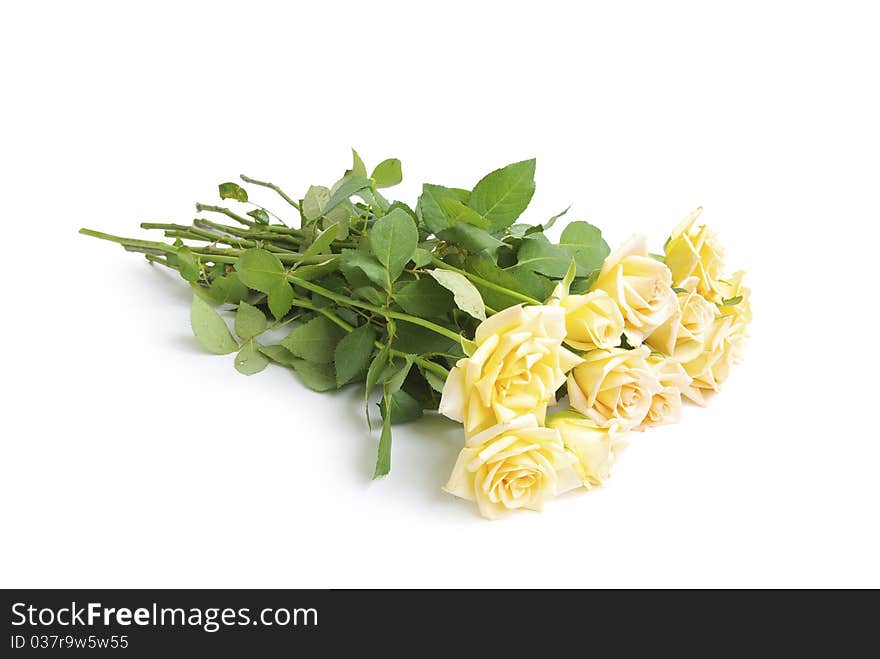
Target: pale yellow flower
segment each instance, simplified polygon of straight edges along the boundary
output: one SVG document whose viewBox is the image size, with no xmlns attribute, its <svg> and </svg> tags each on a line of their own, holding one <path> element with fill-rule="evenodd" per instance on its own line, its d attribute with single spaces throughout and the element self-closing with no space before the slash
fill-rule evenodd
<svg viewBox="0 0 880 659">
<path fill-rule="evenodd" d="M 654 369 L 661 388 L 654 395 L 649 409 L 644 419 L 637 429 L 642 430 L 648 427 L 677 423 L 681 419 L 682 411 L 682 394 L 690 385 L 692 380 L 681 364 L 675 359 L 654 354 L 647 358 L 648 364 Z"/>
<path fill-rule="evenodd" d="M 731 328 L 728 339 L 732 343 L 734 363 L 741 362 L 745 343 L 748 337 L 747 329 L 752 319 L 752 312 L 750 302 L 750 289 L 742 284 L 745 275 L 744 271 L 739 271 L 719 282 L 719 296 L 721 300 L 718 306 L 720 313 L 725 316 L 732 316 Z"/>
<path fill-rule="evenodd" d="M 673 231 L 665 246 L 665 262 L 671 271 L 673 283 L 676 287 L 686 279 L 693 276 L 698 277 L 697 292 L 711 301 L 718 301 L 718 281 L 723 269 L 723 251 L 714 232 L 704 225 L 694 226 L 703 208 L 699 208 L 680 223 Z"/>
<path fill-rule="evenodd" d="M 571 408 L 588 417 L 602 427 L 618 430 L 628 430 L 640 424 L 648 414 L 654 395 L 662 389 L 655 370 L 646 362 L 650 352 L 646 345 L 632 350 L 617 348 L 606 350 L 595 350 L 585 354 L 583 363 L 575 367 L 569 376 L 567 388 Z"/>
<path fill-rule="evenodd" d="M 611 428 L 602 428 L 591 419 L 571 411 L 563 411 L 551 415 L 547 420 L 547 426 L 558 430 L 565 447 L 578 458 L 574 468 L 584 486 L 588 489 L 600 485 L 610 477 L 611 469 L 619 454 L 625 446 L 624 435 Z"/>
<path fill-rule="evenodd" d="M 542 424 L 548 403 L 555 400 L 555 392 L 565 381 L 565 374 L 582 359 L 562 346 L 565 333 L 565 317 L 561 308 L 546 306 L 513 306 L 492 316 L 478 326 L 469 357 L 461 359 L 451 371 L 445 383 L 439 408 L 441 414 L 463 423 L 466 436 L 470 437 L 500 423 L 507 423 L 524 414 L 534 414 Z"/>
<path fill-rule="evenodd" d="M 456 496 L 476 502 L 482 515 L 493 520 L 513 510 L 523 508 L 540 511 L 546 502 L 561 493 L 578 487 L 581 483 L 573 467 L 577 461 L 574 455 L 566 450 L 558 432 L 554 429 L 540 427 L 536 416 L 529 414 L 511 420 L 469 438 L 460 453 L 449 481 L 443 489 Z"/>
<path fill-rule="evenodd" d="M 719 391 L 720 386 L 727 378 L 735 356 L 736 338 L 732 333 L 734 317 L 729 315 L 716 318 L 707 332 L 705 345 L 703 351 L 695 358 L 682 364 L 685 370 L 692 379 L 691 385 L 682 393 L 687 398 L 699 405 L 705 405 L 706 401 L 705 395 Z"/>
<path fill-rule="evenodd" d="M 676 312 L 669 320 L 659 327 L 644 342 L 653 349 L 682 362 L 690 361 L 698 356 L 703 350 L 708 332 L 714 321 L 719 315 L 718 307 L 705 299 L 696 290 L 698 278 L 692 277 L 681 283 L 680 291 L 677 293 L 678 305 Z"/>
<path fill-rule="evenodd" d="M 666 265 L 648 256 L 647 245 L 644 237 L 634 236 L 606 258 L 593 288 L 607 293 L 617 304 L 625 322 L 624 332 L 630 345 L 637 346 L 658 327 L 668 320 L 676 311 L 677 303 L 675 294 L 672 290 L 672 275 Z"/>
<path fill-rule="evenodd" d="M 604 290 L 595 290 L 584 295 L 578 294 L 566 295 L 559 300 L 559 304 L 565 312 L 566 344 L 573 348 L 584 351 L 599 348 L 612 348 L 620 345 L 624 326 L 624 319 L 615 301 Z"/>
</svg>

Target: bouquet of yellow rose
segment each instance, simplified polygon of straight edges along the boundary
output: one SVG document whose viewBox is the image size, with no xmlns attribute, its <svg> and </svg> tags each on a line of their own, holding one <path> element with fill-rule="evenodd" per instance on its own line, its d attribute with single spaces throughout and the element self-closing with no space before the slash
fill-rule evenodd
<svg viewBox="0 0 880 659">
<path fill-rule="evenodd" d="M 628 432 L 679 421 L 683 398 L 703 406 L 741 356 L 752 311 L 741 271 L 725 278 L 722 251 L 712 230 L 698 223 L 699 209 L 673 230 L 662 255 L 649 253 L 644 237 L 633 237 L 612 253 L 598 229 L 583 220 L 568 223 L 555 243 L 545 233 L 567 210 L 537 225 L 518 222 L 534 194 L 535 160 L 521 161 L 487 174 L 471 189 L 425 184 L 415 207 L 385 198 L 381 191 L 402 181 L 400 160 L 385 159 L 370 172 L 354 150 L 352 167 L 330 187 L 311 185 L 301 198 L 290 197 L 280 186 L 241 175 L 251 191 L 234 182 L 221 183 L 218 194 L 225 205 L 196 204 L 200 216 L 189 224 L 143 223 L 141 228 L 161 230 L 172 242 L 125 238 L 83 228 L 81 233 L 114 242 L 178 273 L 194 290 L 190 319 L 196 338 L 209 353 L 235 355 L 234 368 L 248 376 L 273 364 L 293 370 L 310 389 L 328 392 L 357 382 L 364 385 L 368 426 L 370 397 L 379 388 L 381 423 L 375 477 L 391 471 L 391 425 L 410 422 L 433 410 L 463 424 L 465 441 L 445 490 L 477 504 L 482 515 L 492 519 L 517 508 L 540 510 L 546 501 L 575 487 L 591 488 L 605 482 Z M 268 190 L 295 210 L 293 222 L 252 199 L 253 190 Z M 566 397 L 569 410 L 547 413 Z M 287 332 L 279 341 L 266 340 L 280 331 Z"/>
</svg>

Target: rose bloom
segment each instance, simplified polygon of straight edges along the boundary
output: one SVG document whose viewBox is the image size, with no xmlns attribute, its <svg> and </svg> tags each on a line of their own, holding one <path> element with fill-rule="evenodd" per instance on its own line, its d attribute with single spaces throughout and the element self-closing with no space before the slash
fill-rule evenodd
<svg viewBox="0 0 880 659">
<path fill-rule="evenodd" d="M 732 333 L 734 316 L 719 316 L 712 324 L 707 333 L 704 349 L 696 358 L 682 364 L 685 370 L 692 379 L 690 386 L 682 392 L 688 399 L 701 406 L 706 404 L 706 394 L 717 392 L 721 384 L 727 379 L 734 357 L 736 342 L 736 336 Z"/>
<path fill-rule="evenodd" d="M 680 223 L 673 231 L 665 246 L 665 262 L 671 271 L 674 285 L 677 286 L 686 279 L 693 276 L 698 277 L 697 292 L 711 301 L 716 301 L 718 294 L 718 281 L 723 269 L 723 251 L 714 233 L 706 225 L 694 226 L 703 208 L 699 208 Z"/>
<path fill-rule="evenodd" d="M 698 356 L 703 350 L 708 332 L 714 321 L 719 315 L 718 307 L 705 299 L 696 291 L 697 280 L 694 276 L 685 280 L 681 285 L 682 291 L 677 294 L 678 308 L 676 312 L 669 320 L 654 331 L 646 340 L 646 344 L 655 350 L 682 362 L 690 361 Z"/>
<path fill-rule="evenodd" d="M 677 303 L 675 294 L 672 290 L 672 273 L 664 264 L 648 256 L 647 245 L 644 237 L 634 236 L 606 258 L 593 289 L 605 291 L 617 304 L 625 322 L 624 333 L 631 345 L 638 346 L 649 335 L 675 313 Z"/>
<path fill-rule="evenodd" d="M 733 345 L 733 360 L 736 364 L 741 361 L 745 343 L 748 337 L 747 329 L 752 319 L 752 314 L 750 302 L 750 289 L 742 284 L 744 277 L 744 271 L 738 271 L 733 275 L 719 281 L 719 295 L 721 299 L 718 306 L 721 315 L 733 317 L 730 330 L 729 339 Z M 724 301 L 734 301 L 737 303 L 724 305 Z"/>
<path fill-rule="evenodd" d="M 642 430 L 650 427 L 676 423 L 681 420 L 682 410 L 682 393 L 691 385 L 691 378 L 678 360 L 653 354 L 647 358 L 648 365 L 653 368 L 661 387 L 659 391 L 654 394 L 651 404 L 645 417 L 637 429 Z"/>
<path fill-rule="evenodd" d="M 565 374 L 574 366 L 582 361 L 578 356 L 562 347 L 565 331 L 565 317 L 561 308 L 546 306 L 514 306 L 495 314 L 481 323 L 476 331 L 473 354 L 460 360 L 451 371 L 444 386 L 439 408 L 441 414 L 463 423 L 467 438 L 500 423 L 505 423 L 525 414 L 534 414 L 542 424 L 548 403 L 555 400 L 555 392 L 565 381 Z"/>
<path fill-rule="evenodd" d="M 620 345 L 620 338 L 624 328 L 624 319 L 615 301 L 604 290 L 596 290 L 583 295 L 575 294 L 562 297 L 559 304 L 565 312 L 566 337 L 564 342 L 573 348 L 584 351 L 600 348 L 611 348 Z"/>
<path fill-rule="evenodd" d="M 622 434 L 612 429 L 600 427 L 591 419 L 570 411 L 563 411 L 550 416 L 547 421 L 548 426 L 558 431 L 566 448 L 577 457 L 574 467 L 584 486 L 588 489 L 600 485 L 610 477 L 611 468 L 625 445 Z"/>
<path fill-rule="evenodd" d="M 530 413 L 470 437 L 459 455 L 451 476 L 443 490 L 459 497 L 476 502 L 483 517 L 494 519 L 516 509 L 541 510 L 545 502 L 561 493 L 579 487 L 580 481 L 574 467 L 577 460 L 573 454 L 566 450 L 558 431 L 540 426 L 536 417 Z"/>
<path fill-rule="evenodd" d="M 571 407 L 604 428 L 612 428 L 616 430 L 628 430 L 640 424 L 648 414 L 653 398 L 661 389 L 656 372 L 646 361 L 651 352 L 645 345 L 632 350 L 618 348 L 592 351 L 584 355 L 584 362 L 574 368 L 569 376 L 567 389 Z"/>
</svg>

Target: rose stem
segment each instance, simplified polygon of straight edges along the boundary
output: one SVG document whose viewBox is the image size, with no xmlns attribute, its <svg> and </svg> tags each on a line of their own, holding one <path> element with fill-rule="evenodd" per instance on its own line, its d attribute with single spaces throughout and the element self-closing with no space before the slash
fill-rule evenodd
<svg viewBox="0 0 880 659">
<path fill-rule="evenodd" d="M 281 196 L 284 200 L 298 210 L 300 210 L 299 204 L 290 197 L 278 186 L 272 183 L 260 181 L 249 177 L 241 173 L 240 177 L 242 181 L 255 185 L 265 187 L 271 189 Z"/>
</svg>

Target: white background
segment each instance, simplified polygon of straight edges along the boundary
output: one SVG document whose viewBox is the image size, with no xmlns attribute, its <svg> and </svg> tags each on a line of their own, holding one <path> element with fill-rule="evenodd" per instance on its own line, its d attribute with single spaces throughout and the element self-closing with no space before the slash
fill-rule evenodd
<svg viewBox="0 0 880 659">
<path fill-rule="evenodd" d="M 121 587 L 610 586 L 880 586 L 878 515 L 877 252 L 880 167 L 878 16 L 868 2 L 606 3 L 545 2 L 260 3 L 15 3 L 6 7 L 0 32 L 4 295 L 2 441 L 0 464 L 0 585 Z M 470 187 L 487 170 L 536 155 L 537 193 L 525 219 L 539 222 L 573 202 L 569 217 L 601 225 L 612 246 L 638 230 L 658 249 L 673 225 L 697 204 L 726 245 L 730 269 L 748 269 L 755 317 L 747 358 L 707 409 L 688 408 L 682 424 L 635 436 L 606 489 L 557 499 L 543 514 L 518 514 L 490 524 L 471 505 L 440 492 L 463 438 L 456 424 L 435 417 L 395 431 L 392 476 L 371 482 L 377 438 L 365 430 L 360 391 L 314 394 L 280 368 L 247 379 L 233 370 L 232 359 L 203 354 L 189 332 L 187 286 L 116 246 L 76 235 L 81 226 L 140 236 L 139 221 L 191 221 L 194 201 L 214 202 L 217 184 L 243 173 L 277 182 L 299 197 L 310 183 L 330 184 L 348 166 L 351 145 L 372 165 L 389 156 L 403 159 L 405 181 L 393 195 L 413 203 L 423 181 Z"/>
</svg>

